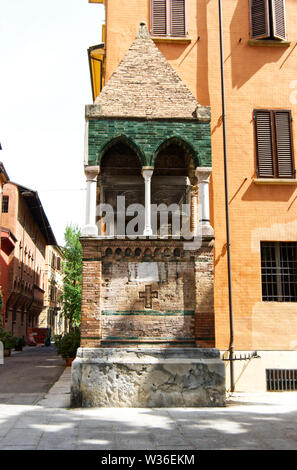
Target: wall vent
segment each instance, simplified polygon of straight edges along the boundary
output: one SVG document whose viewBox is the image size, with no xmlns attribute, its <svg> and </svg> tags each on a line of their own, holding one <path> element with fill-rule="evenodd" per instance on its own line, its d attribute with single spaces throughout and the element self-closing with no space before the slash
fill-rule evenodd
<svg viewBox="0 0 297 470">
<path fill-rule="evenodd" d="M 267 391 L 297 391 L 297 369 L 266 369 L 266 383 Z"/>
</svg>

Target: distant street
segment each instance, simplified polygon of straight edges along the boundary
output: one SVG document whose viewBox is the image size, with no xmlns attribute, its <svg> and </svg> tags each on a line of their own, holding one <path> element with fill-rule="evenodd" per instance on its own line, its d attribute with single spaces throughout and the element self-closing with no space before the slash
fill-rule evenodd
<svg viewBox="0 0 297 470">
<path fill-rule="evenodd" d="M 39 347 L 27 347 L 21 352 L 13 352 L 12 356 L 4 359 L 4 365 L 0 365 L 0 404 L 18 404 L 31 405 L 36 403 L 47 393 L 50 388 L 58 379 L 62 373 L 65 367 L 65 362 L 57 354 L 54 346 L 46 347 L 37 346 Z"/>
</svg>

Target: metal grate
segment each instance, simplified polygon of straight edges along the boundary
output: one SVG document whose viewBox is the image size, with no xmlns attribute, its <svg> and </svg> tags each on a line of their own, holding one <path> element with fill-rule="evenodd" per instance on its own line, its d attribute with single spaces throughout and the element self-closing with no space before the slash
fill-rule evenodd
<svg viewBox="0 0 297 470">
<path fill-rule="evenodd" d="M 267 391 L 297 391 L 297 370 L 289 369 L 266 369 L 266 385 Z"/>
<path fill-rule="evenodd" d="M 2 213 L 8 213 L 9 203 L 9 196 L 3 196 L 2 201 Z"/>
<path fill-rule="evenodd" d="M 296 255 L 297 245 L 295 242 L 261 242 L 261 263 L 262 285 L 262 301 L 297 302 L 297 259 Z"/>
</svg>

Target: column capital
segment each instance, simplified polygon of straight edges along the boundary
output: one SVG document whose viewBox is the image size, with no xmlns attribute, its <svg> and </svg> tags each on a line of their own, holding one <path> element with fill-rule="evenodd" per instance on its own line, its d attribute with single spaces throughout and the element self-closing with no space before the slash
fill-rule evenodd
<svg viewBox="0 0 297 470">
<path fill-rule="evenodd" d="M 85 166 L 84 169 L 87 180 L 87 182 L 96 182 L 97 180 L 97 178 L 100 173 L 100 166 Z"/>
<path fill-rule="evenodd" d="M 195 172 L 195 176 L 197 177 L 198 183 L 198 184 L 203 183 L 209 183 L 210 176 L 212 171 L 212 167 L 196 167 Z"/>
<path fill-rule="evenodd" d="M 146 167 L 142 167 L 142 175 L 144 179 L 151 178 L 153 174 L 154 168 L 155 167 L 151 167 L 147 166 Z"/>
</svg>

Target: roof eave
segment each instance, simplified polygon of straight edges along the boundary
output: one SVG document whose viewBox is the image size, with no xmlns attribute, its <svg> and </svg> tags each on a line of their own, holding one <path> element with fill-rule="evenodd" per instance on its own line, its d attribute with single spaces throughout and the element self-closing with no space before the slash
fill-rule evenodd
<svg viewBox="0 0 297 470">
<path fill-rule="evenodd" d="M 0 174 L 4 175 L 4 183 L 7 183 L 9 181 L 9 177 L 2 162 L 0 162 Z"/>
<path fill-rule="evenodd" d="M 165 120 L 170 121 L 174 120 L 183 121 L 195 121 L 198 123 L 209 123 L 211 120 L 211 108 L 208 106 L 202 106 L 197 101 L 197 105 L 192 114 L 185 115 L 181 116 L 177 115 L 176 116 L 156 115 L 136 115 L 134 116 L 117 113 L 113 114 L 109 113 L 105 113 L 102 109 L 102 105 L 98 104 L 85 105 L 85 116 L 86 120 L 110 119 L 129 120 L 137 119 L 148 120 Z"/>
<path fill-rule="evenodd" d="M 13 183 L 17 186 L 20 193 L 24 198 L 29 208 L 32 215 L 36 221 L 48 245 L 58 245 L 52 229 L 49 222 L 39 197 L 38 192 L 20 185 L 16 183 Z M 30 195 L 23 196 L 24 192 L 31 193 Z"/>
</svg>

